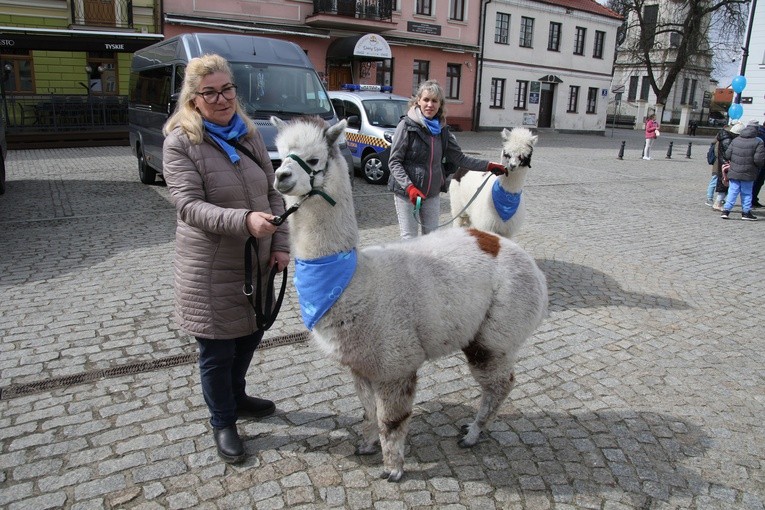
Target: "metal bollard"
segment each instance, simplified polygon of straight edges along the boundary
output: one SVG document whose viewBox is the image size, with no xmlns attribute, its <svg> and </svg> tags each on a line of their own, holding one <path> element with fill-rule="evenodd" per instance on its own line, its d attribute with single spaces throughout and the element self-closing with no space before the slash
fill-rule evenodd
<svg viewBox="0 0 765 510">
<path fill-rule="evenodd" d="M 666 155 L 666 159 L 671 159 L 673 147 L 673 141 L 670 141 Z"/>
<path fill-rule="evenodd" d="M 691 158 L 692 144 L 692 142 L 689 142 L 686 156 L 689 160 Z"/>
<path fill-rule="evenodd" d="M 618 155 L 618 159 L 622 160 L 624 155 L 626 141 L 622 141 L 621 144 L 621 146 Z"/>
</svg>

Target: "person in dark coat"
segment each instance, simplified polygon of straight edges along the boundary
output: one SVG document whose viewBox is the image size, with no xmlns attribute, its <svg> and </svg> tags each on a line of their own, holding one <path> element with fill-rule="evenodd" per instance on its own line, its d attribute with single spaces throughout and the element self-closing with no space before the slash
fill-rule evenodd
<svg viewBox="0 0 765 510">
<path fill-rule="evenodd" d="M 753 193 L 752 208 L 758 208 L 763 207 L 758 198 L 759 193 L 762 187 L 765 182 L 765 166 L 760 168 L 758 176 L 755 180 L 753 188 Z M 757 126 L 758 130 L 758 137 L 765 142 L 765 127 L 761 124 Z"/>
<path fill-rule="evenodd" d="M 725 156 L 730 162 L 730 169 L 728 173 L 729 187 L 728 193 L 721 217 L 727 219 L 732 208 L 735 204 L 739 194 L 741 195 L 742 219 L 753 221 L 758 219 L 751 213 L 753 185 L 760 169 L 765 163 L 765 142 L 757 137 L 757 125 L 751 124 L 745 127 L 737 138 L 732 141 L 726 151 Z"/>
<path fill-rule="evenodd" d="M 744 127 L 744 123 L 738 122 L 730 126 L 727 126 L 719 131 L 716 137 L 716 156 L 714 164 L 712 166 L 715 198 L 712 206 L 713 210 L 722 212 L 726 195 L 728 191 L 728 185 L 724 180 L 722 174 L 722 165 L 730 162 L 725 158 L 725 154 L 730 144 L 738 135 Z"/>
</svg>

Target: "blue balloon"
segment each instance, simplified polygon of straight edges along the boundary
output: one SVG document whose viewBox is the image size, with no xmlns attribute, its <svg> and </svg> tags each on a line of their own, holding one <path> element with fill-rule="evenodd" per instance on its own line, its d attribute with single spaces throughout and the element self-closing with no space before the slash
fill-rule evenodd
<svg viewBox="0 0 765 510">
<path fill-rule="evenodd" d="M 732 88 L 735 93 L 739 94 L 743 91 L 746 86 L 747 82 L 746 77 L 739 75 L 732 80 Z"/>
<path fill-rule="evenodd" d="M 735 120 L 740 119 L 743 114 L 743 107 L 739 103 L 734 103 L 729 107 L 728 114 L 730 119 Z"/>
</svg>

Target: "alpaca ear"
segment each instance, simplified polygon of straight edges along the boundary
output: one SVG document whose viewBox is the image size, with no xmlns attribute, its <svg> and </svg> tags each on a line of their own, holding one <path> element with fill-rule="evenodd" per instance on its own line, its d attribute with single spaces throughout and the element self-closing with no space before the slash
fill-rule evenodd
<svg viewBox="0 0 765 510">
<path fill-rule="evenodd" d="M 538 135 L 534 135 L 531 140 L 531 144 L 532 146 L 536 144 L 538 140 Z"/>
<path fill-rule="evenodd" d="M 501 135 L 503 140 L 507 141 L 510 135 L 511 131 L 506 128 L 503 128 Z"/>
<path fill-rule="evenodd" d="M 280 130 L 284 127 L 285 123 L 284 121 L 279 118 L 275 116 L 271 116 L 270 118 L 270 122 L 279 130 Z"/>
<path fill-rule="evenodd" d="M 326 133 L 325 131 L 327 140 L 330 145 L 334 145 L 337 140 L 344 132 L 348 122 L 344 119 L 334 125 L 327 128 Z"/>
</svg>

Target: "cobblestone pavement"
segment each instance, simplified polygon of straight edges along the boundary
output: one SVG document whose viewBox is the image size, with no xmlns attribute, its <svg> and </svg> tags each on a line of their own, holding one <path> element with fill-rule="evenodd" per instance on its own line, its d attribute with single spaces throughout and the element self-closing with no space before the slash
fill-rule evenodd
<svg viewBox="0 0 765 510">
<path fill-rule="evenodd" d="M 277 401 L 277 413 L 265 420 L 240 422 L 250 458 L 237 468 L 217 459 L 199 386 L 194 344 L 173 325 L 171 275 L 175 215 L 165 187 L 140 185 L 135 160 L 127 147 L 10 151 L 7 189 L 0 206 L 0 509 L 198 508 L 318 508 L 579 509 L 765 509 L 765 394 L 762 256 L 765 251 L 765 221 L 744 222 L 737 211 L 725 222 L 703 204 L 710 171 L 704 160 L 709 140 L 666 134 L 657 143 L 652 161 L 641 160 L 642 133 L 608 130 L 605 137 L 541 133 L 525 191 L 530 213 L 517 241 L 534 256 L 549 279 L 550 316 L 520 353 L 516 386 L 484 441 L 468 451 L 457 447 L 460 426 L 470 421 L 479 394 L 460 353 L 423 365 L 407 448 L 406 475 L 398 485 L 380 479 L 381 456 L 356 457 L 361 410 L 347 371 L 318 352 L 305 333 L 291 285 L 281 315 L 255 359 L 248 380 L 250 391 Z M 357 177 L 354 190 L 363 246 L 394 239 L 398 234 L 392 200 L 384 186 L 370 186 Z M 457 133 L 462 146 L 476 156 L 497 157 L 500 137 L 495 133 Z M 448 196 L 443 197 L 443 220 L 448 219 Z M 671 159 L 664 156 L 670 141 L 675 145 Z M 622 139 L 626 142 L 623 160 L 617 157 Z"/>
</svg>

